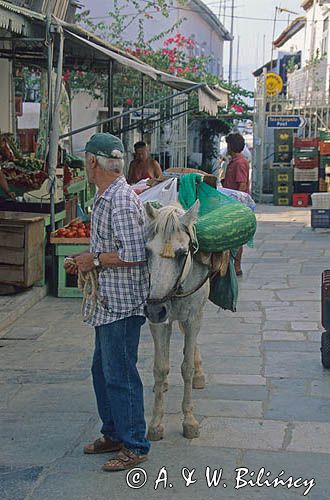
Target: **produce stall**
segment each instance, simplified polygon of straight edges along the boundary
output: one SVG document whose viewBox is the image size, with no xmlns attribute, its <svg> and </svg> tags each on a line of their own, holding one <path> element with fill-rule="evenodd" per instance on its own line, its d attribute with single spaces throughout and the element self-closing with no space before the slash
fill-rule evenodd
<svg viewBox="0 0 330 500">
<path fill-rule="evenodd" d="M 51 233 L 50 242 L 54 245 L 56 260 L 56 296 L 61 297 L 81 298 L 81 293 L 77 286 L 77 277 L 67 274 L 64 269 L 64 262 L 65 258 L 73 254 L 88 251 L 89 247 L 90 229 L 90 223 L 84 223 L 79 219 L 75 219 L 66 226 Z"/>
</svg>

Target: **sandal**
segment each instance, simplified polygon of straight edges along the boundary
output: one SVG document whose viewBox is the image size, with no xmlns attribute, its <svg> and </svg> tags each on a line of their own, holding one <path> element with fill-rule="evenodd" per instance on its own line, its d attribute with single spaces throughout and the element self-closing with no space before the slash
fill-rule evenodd
<svg viewBox="0 0 330 500">
<path fill-rule="evenodd" d="M 114 441 L 109 437 L 104 436 L 95 440 L 94 443 L 89 444 L 85 446 L 84 446 L 83 450 L 85 454 L 92 454 L 109 453 L 113 452 L 118 451 L 123 447 L 122 443 Z"/>
<path fill-rule="evenodd" d="M 126 470 L 134 467 L 147 460 L 148 459 L 147 455 L 138 455 L 131 451 L 126 448 L 122 448 L 119 452 L 116 457 L 109 460 L 103 465 L 102 470 L 107 472 L 118 471 Z"/>
</svg>

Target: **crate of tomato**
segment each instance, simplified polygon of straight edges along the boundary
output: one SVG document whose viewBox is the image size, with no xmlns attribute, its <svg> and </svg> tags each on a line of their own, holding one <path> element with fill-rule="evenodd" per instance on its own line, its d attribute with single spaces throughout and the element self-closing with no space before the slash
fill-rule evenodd
<svg viewBox="0 0 330 500">
<path fill-rule="evenodd" d="M 51 233 L 50 238 L 50 242 L 53 244 L 89 244 L 90 238 L 90 223 L 84 223 L 79 219 L 75 219 L 67 225 Z"/>
</svg>

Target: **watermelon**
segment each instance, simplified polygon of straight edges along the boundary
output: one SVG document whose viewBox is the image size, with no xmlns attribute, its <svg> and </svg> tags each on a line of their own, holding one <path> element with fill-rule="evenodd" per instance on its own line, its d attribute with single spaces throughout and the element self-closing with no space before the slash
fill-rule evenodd
<svg viewBox="0 0 330 500">
<path fill-rule="evenodd" d="M 250 208 L 238 203 L 224 205 L 207 213 L 206 215 L 199 216 L 196 225 L 196 232 L 200 250 L 207 252 L 221 252 L 230 249 L 235 249 L 249 242 L 253 237 L 256 231 L 257 224 L 255 215 Z"/>
</svg>

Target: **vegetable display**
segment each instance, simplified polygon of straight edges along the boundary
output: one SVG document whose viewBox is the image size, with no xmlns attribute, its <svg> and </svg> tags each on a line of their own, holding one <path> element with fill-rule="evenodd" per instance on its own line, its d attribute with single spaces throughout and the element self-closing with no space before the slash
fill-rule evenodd
<svg viewBox="0 0 330 500">
<path fill-rule="evenodd" d="M 13 164 L 9 164 L 3 168 L 2 172 L 9 185 L 14 185 L 18 187 L 25 187 L 27 191 L 39 189 L 43 183 L 47 179 L 47 175 L 44 171 L 40 171 L 30 173 L 22 171 L 21 169 L 17 167 Z"/>
<path fill-rule="evenodd" d="M 90 223 L 84 223 L 80 221 L 73 221 L 68 225 L 59 229 L 53 233 L 53 238 L 90 238 Z"/>
</svg>

